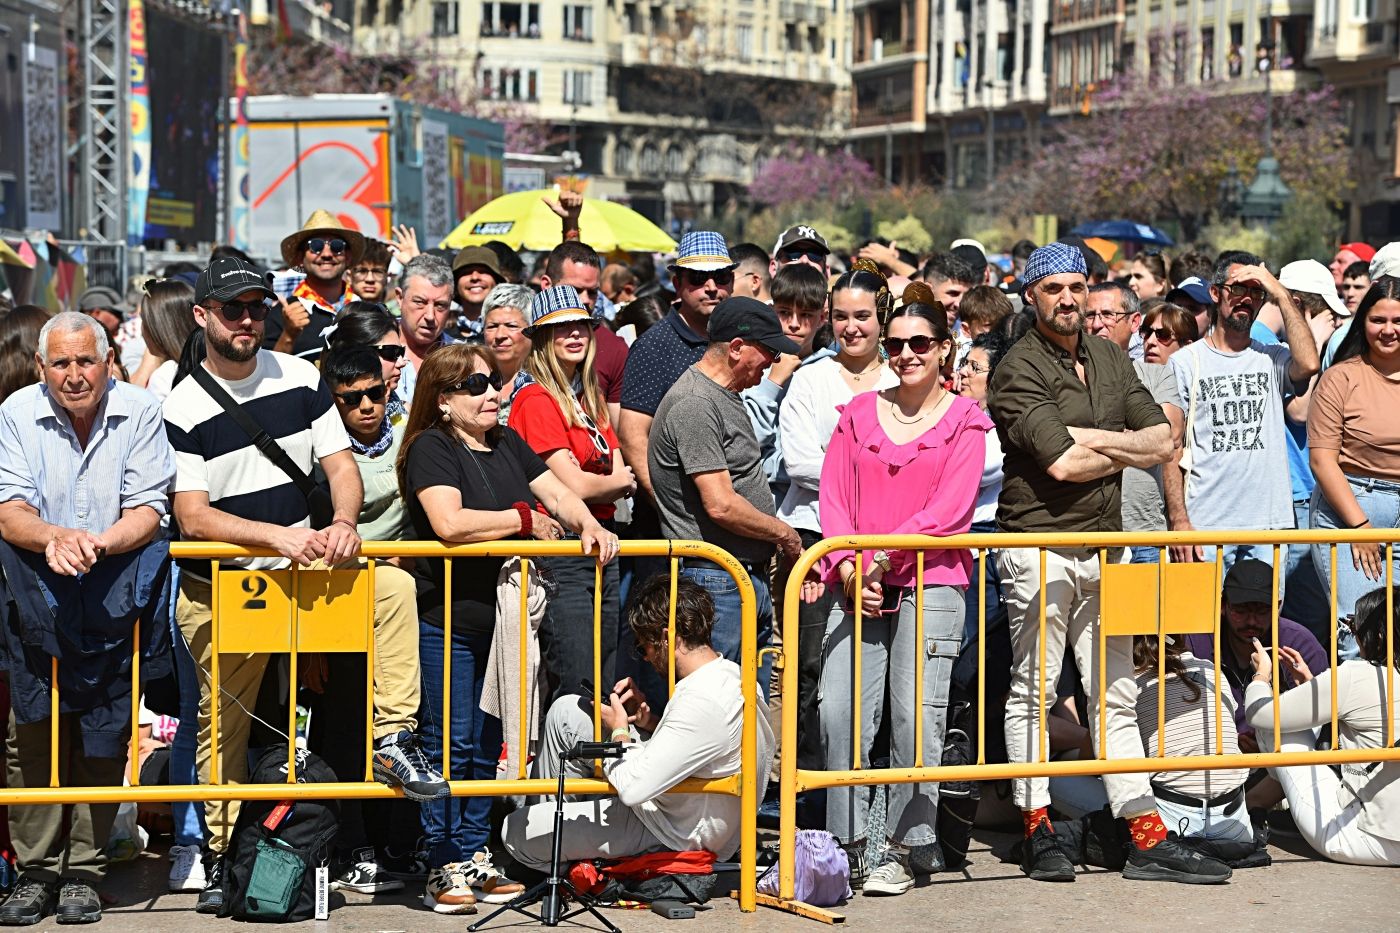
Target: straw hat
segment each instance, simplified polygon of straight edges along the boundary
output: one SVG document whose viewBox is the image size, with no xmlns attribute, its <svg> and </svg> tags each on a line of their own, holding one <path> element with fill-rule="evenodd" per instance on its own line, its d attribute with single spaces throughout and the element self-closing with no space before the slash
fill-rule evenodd
<svg viewBox="0 0 1400 933">
<path fill-rule="evenodd" d="M 317 209 L 310 216 L 302 228 L 281 241 L 281 256 L 288 267 L 294 268 L 302 264 L 305 242 L 314 236 L 338 237 L 345 240 L 348 246 L 347 267 L 354 267 L 363 256 L 365 249 L 365 237 L 360 233 L 345 227 L 328 211 Z"/>
</svg>

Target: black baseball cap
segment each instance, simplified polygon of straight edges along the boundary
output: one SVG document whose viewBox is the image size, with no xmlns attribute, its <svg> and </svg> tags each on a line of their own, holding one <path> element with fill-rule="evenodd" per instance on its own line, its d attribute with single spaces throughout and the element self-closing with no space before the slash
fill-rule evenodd
<svg viewBox="0 0 1400 933">
<path fill-rule="evenodd" d="M 1273 604 L 1274 598 L 1273 568 L 1267 563 L 1258 559 L 1248 558 L 1237 561 L 1225 576 L 1223 583 L 1223 592 L 1226 602 L 1233 605 L 1253 603 Z"/>
<path fill-rule="evenodd" d="M 195 303 L 199 304 L 210 298 L 225 302 L 251 290 L 261 291 L 269 300 L 277 297 L 271 286 L 271 273 L 265 273 L 247 261 L 236 257 L 215 258 L 207 268 L 200 272 L 195 283 Z"/>
<path fill-rule="evenodd" d="M 710 343 L 726 343 L 736 338 L 756 342 L 779 354 L 800 354 L 800 347 L 784 333 L 776 313 L 770 305 L 749 297 L 735 296 L 720 302 L 710 316 L 708 332 Z"/>
</svg>

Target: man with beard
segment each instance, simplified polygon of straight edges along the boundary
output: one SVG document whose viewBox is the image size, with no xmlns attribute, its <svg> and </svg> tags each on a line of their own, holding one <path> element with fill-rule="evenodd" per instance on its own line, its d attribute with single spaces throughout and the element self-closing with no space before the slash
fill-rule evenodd
<svg viewBox="0 0 1400 933">
<path fill-rule="evenodd" d="M 225 559 L 224 567 L 271 571 L 297 565 L 327 567 L 357 560 L 361 544 L 357 528 L 364 490 L 347 433 L 318 370 L 307 361 L 260 348 L 273 290 L 254 267 L 236 258 L 216 259 L 199 276 L 195 289 L 194 319 L 204 332 L 208 355 L 198 371 L 177 383 L 164 404 L 166 431 L 176 456 L 173 510 L 184 540 L 221 542 L 276 551 L 279 557 Z M 399 569 L 382 565 L 374 576 L 374 776 L 419 801 L 448 796 L 448 786 L 425 759 L 416 736 L 419 701 L 418 624 L 414 580 Z M 222 653 L 219 660 L 221 774 L 226 783 L 246 783 L 251 715 L 270 655 Z M 211 740 L 212 585 L 207 561 L 183 563 L 175 619 L 200 669 L 200 734 L 197 758 L 202 782 L 210 780 L 213 751 Z M 334 513 L 325 528 L 312 528 L 311 505 L 291 476 L 264 453 L 217 397 L 224 395 L 263 429 L 295 468 L 308 475 L 317 463 L 326 476 Z M 209 832 L 205 887 L 195 907 L 198 912 L 217 913 L 224 903 L 224 854 L 239 812 L 238 802 L 205 801 L 205 817 Z"/>
<path fill-rule="evenodd" d="M 1071 533 L 1121 530 L 1121 472 L 1127 465 L 1147 470 L 1168 460 L 1173 449 L 1170 425 L 1162 410 L 1136 376 L 1125 352 L 1105 341 L 1084 334 L 1089 275 L 1082 253 L 1071 244 L 1053 243 L 1035 250 L 1024 269 L 1025 301 L 1034 308 L 1036 323 L 994 369 L 988 405 L 1004 450 L 1004 481 L 996 518 L 1001 531 Z M 1067 649 L 1073 650 L 1090 710 L 1099 710 L 1101 670 L 1105 683 L 1103 731 L 1098 716 L 1087 716 L 1096 752 L 1108 758 L 1145 757 L 1138 725 L 1131 638 L 1107 639 L 1101 668 L 1098 637 L 1101 570 L 1098 548 L 1006 549 L 999 551 L 998 564 L 1006 601 L 1013 657 L 1012 684 L 1005 711 L 1005 735 L 1009 762 L 1039 761 L 1049 745 L 1040 730 L 1042 688 L 1046 706 L 1054 703 L 1061 664 Z M 1128 879 L 1216 884 L 1231 876 L 1228 865 L 1198 855 L 1167 835 L 1146 774 L 1118 774 L 1103 777 L 1113 815 L 1128 821 L 1132 841 L 1123 874 Z M 1074 865 L 1050 823 L 1048 778 L 1030 778 L 1013 781 L 1014 802 L 1022 811 L 1026 839 L 1022 849 L 1021 869 L 1035 881 L 1075 881 Z M 1106 554 L 1113 563 L 1127 559 L 1126 549 L 1111 549 Z M 1042 604 L 1045 644 L 1040 642 Z"/>
<path fill-rule="evenodd" d="M 1315 337 L 1290 293 L 1254 254 L 1229 251 L 1217 263 L 1210 291 L 1215 305 L 1209 334 L 1173 355 L 1171 359 L 1187 420 L 1183 449 L 1184 485 L 1166 487 L 1168 528 L 1181 531 L 1231 528 L 1290 529 L 1294 527 L 1293 497 L 1285 436 L 1284 405 L 1289 398 L 1306 392 L 1309 379 L 1321 368 Z M 1267 300 L 1280 308 L 1287 345 L 1264 345 L 1251 338 L 1251 327 Z M 1271 546 L 1226 546 L 1223 560 L 1227 572 L 1237 558 L 1251 556 L 1271 563 Z M 1215 560 L 1213 546 L 1172 547 L 1174 561 Z"/>
<path fill-rule="evenodd" d="M 359 299 L 346 280 L 346 270 L 356 267 L 364 256 L 366 239 L 359 232 L 347 229 L 328 211 L 315 210 L 301 230 L 282 240 L 281 255 L 288 268 L 301 270 L 305 277 L 288 294 L 284 294 L 285 304 L 281 309 L 275 309 L 265 323 L 264 347 L 279 352 L 311 357 L 318 356 L 323 347 L 322 332 L 334 322 L 336 314 L 349 302 Z"/>
</svg>

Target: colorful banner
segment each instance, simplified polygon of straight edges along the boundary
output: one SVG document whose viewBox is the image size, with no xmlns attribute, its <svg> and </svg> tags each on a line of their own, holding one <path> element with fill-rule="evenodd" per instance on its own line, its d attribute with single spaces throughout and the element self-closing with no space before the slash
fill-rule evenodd
<svg viewBox="0 0 1400 933">
<path fill-rule="evenodd" d="M 248 41 L 247 16 L 236 10 L 238 17 L 238 31 L 234 49 L 234 105 L 235 111 L 232 131 L 230 177 L 232 181 L 230 196 L 230 228 L 227 240 L 239 249 L 248 250 L 251 244 L 251 197 L 249 128 L 246 107 L 248 93 L 247 68 Z"/>
<path fill-rule="evenodd" d="M 150 163 L 152 144 L 148 75 L 147 40 L 144 8 L 142 0 L 129 0 L 130 93 L 129 107 L 131 124 L 127 219 L 127 240 L 130 245 L 140 245 L 144 238 L 150 182 Z"/>
</svg>

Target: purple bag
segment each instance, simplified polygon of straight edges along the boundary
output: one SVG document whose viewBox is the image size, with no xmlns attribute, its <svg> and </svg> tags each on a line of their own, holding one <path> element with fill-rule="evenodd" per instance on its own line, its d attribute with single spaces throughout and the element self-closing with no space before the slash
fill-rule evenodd
<svg viewBox="0 0 1400 933">
<path fill-rule="evenodd" d="M 848 880 L 850 869 L 846 852 L 842 849 L 833 835 L 823 830 L 801 830 L 796 833 L 795 868 L 795 900 L 815 906 L 824 907 L 833 906 L 853 896 Z M 757 883 L 757 891 L 772 896 L 778 896 L 779 866 L 775 863 L 766 870 Z"/>
</svg>

